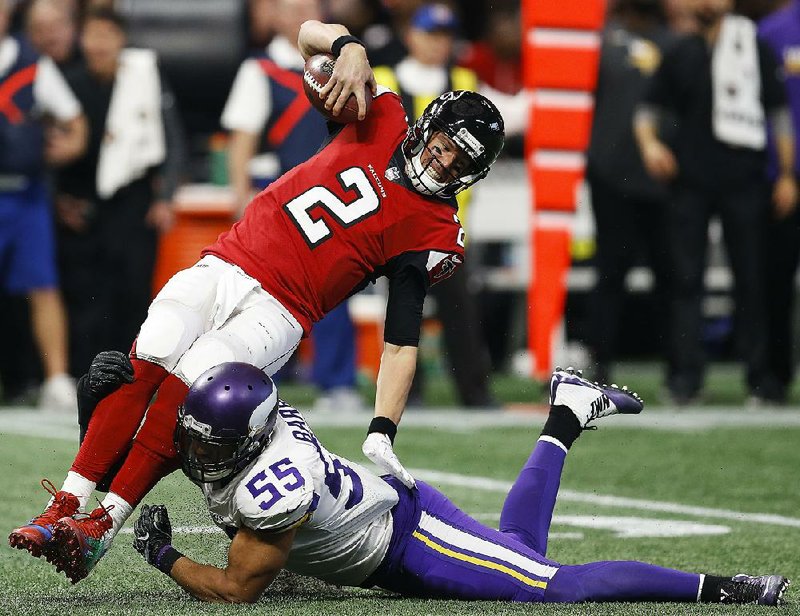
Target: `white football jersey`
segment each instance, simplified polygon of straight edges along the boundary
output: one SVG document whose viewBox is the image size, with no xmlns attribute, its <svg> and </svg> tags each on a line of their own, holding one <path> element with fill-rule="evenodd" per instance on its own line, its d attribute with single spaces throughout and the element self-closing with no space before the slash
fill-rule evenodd
<svg viewBox="0 0 800 616">
<path fill-rule="evenodd" d="M 374 571 L 385 556 L 392 533 L 391 508 L 399 501 L 396 492 L 385 482 L 367 469 L 329 452 L 322 446 L 299 411 L 280 401 L 277 422 L 269 445 L 235 480 L 220 489 L 209 483 L 202 486 L 212 518 L 221 528 L 232 527 L 277 532 L 297 527 L 297 533 L 286 566 L 288 570 L 339 585 L 359 585 Z"/>
</svg>

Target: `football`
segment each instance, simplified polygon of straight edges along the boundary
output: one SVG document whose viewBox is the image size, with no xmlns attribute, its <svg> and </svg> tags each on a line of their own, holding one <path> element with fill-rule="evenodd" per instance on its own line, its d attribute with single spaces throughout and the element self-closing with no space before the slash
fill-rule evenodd
<svg viewBox="0 0 800 616">
<path fill-rule="evenodd" d="M 346 124 L 358 121 L 358 103 L 355 95 L 351 94 L 338 116 L 334 116 L 331 111 L 326 109 L 323 101 L 319 96 L 319 92 L 328 82 L 332 74 L 336 60 L 331 54 L 318 54 L 311 57 L 306 61 L 304 69 L 303 82 L 304 91 L 311 104 L 327 119 L 339 123 Z M 369 113 L 372 96 L 369 86 L 365 84 L 366 111 Z"/>
</svg>

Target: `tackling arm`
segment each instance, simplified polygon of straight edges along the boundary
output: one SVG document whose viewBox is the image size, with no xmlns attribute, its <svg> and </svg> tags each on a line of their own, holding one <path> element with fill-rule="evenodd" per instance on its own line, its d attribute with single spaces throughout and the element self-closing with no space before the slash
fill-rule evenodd
<svg viewBox="0 0 800 616">
<path fill-rule="evenodd" d="M 166 508 L 162 505 L 143 505 L 138 519 L 134 525 L 134 548 L 145 558 L 146 562 L 172 578 L 183 588 L 198 599 L 211 602 L 250 603 L 256 602 L 285 565 L 296 533 L 295 528 L 276 533 L 268 533 L 244 527 L 240 528 L 234 537 L 229 548 L 227 565 L 224 569 L 198 563 L 178 552 L 172 545 L 172 529 Z"/>
<path fill-rule="evenodd" d="M 229 549 L 227 566 L 223 569 L 208 565 L 200 564 L 183 555 L 176 560 L 169 575 L 185 590 L 200 600 L 212 602 L 253 603 L 257 601 L 285 565 L 296 531 L 293 529 L 277 534 L 262 533 L 243 527 L 236 534 Z"/>
</svg>

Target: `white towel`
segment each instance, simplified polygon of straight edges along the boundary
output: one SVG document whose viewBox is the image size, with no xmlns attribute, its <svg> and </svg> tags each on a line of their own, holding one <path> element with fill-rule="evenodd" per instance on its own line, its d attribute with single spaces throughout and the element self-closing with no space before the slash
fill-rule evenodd
<svg viewBox="0 0 800 616">
<path fill-rule="evenodd" d="M 765 115 L 761 99 L 761 82 L 755 24 L 750 19 L 740 16 L 729 15 L 724 17 L 718 39 L 713 51 L 712 66 L 712 123 L 714 134 L 719 140 L 727 144 L 759 150 L 764 148 L 766 143 Z"/>
<path fill-rule="evenodd" d="M 124 49 L 121 55 L 110 102 L 105 129 L 105 135 L 101 144 L 96 177 L 96 188 L 100 197 L 109 198 L 119 189 L 144 175 L 148 169 L 164 161 L 166 150 L 161 105 L 161 87 L 156 54 L 152 50 L 140 49 Z"/>
</svg>

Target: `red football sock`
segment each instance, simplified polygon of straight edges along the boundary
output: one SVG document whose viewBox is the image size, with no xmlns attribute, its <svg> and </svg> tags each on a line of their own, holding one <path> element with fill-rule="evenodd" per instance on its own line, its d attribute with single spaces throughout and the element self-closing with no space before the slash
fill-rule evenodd
<svg viewBox="0 0 800 616">
<path fill-rule="evenodd" d="M 183 401 L 188 391 L 188 386 L 176 376 L 169 374 L 158 390 L 157 398 L 150 407 L 144 422 L 123 465 L 111 484 L 109 491 L 117 494 L 134 508 L 158 481 L 181 466 L 175 450 L 173 437 L 177 419 L 178 408 Z"/>
<path fill-rule="evenodd" d="M 127 452 L 155 391 L 168 374 L 164 368 L 148 361 L 131 358 L 131 362 L 134 368 L 134 381 L 129 384 L 124 384 L 111 394 L 100 401 L 91 418 L 86 435 L 70 470 L 94 482 L 100 481 L 112 465 Z"/>
</svg>

